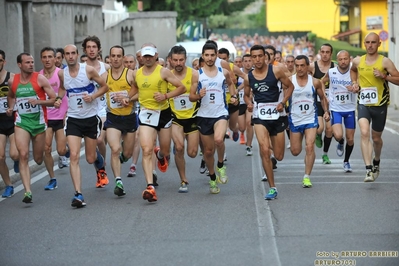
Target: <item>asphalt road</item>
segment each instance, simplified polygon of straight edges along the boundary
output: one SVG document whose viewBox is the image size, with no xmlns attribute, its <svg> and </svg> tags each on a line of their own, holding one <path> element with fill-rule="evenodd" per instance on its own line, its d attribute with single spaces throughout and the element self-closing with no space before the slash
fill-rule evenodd
<svg viewBox="0 0 399 266">
<path fill-rule="evenodd" d="M 189 194 L 178 194 L 179 180 L 173 157 L 168 172 L 164 174 L 159 173 L 158 202 L 152 205 L 140 197 L 145 185 L 142 169 L 138 166 L 138 175 L 133 178 L 123 178 L 127 196 L 119 198 L 113 194 L 113 181 L 104 189 L 95 188 L 95 170 L 82 159 L 83 193 L 87 206 L 79 210 L 70 206 L 73 189 L 68 169 L 57 170 L 58 189 L 44 192 L 48 177 L 41 167 L 32 176 L 33 205 L 22 204 L 23 192 L 18 192 L 11 198 L 0 201 L 1 218 L 0 265 L 181 265 L 379 265 L 399 265 L 399 179 L 398 141 L 399 135 L 398 111 L 393 110 L 383 136 L 384 142 L 380 176 L 375 183 L 364 183 L 365 172 L 359 145 L 359 132 L 356 133 L 355 147 L 351 161 L 353 173 L 343 173 L 342 160 L 335 153 L 336 142 L 333 140 L 329 153 L 332 165 L 321 164 L 321 149 L 316 149 L 317 158 L 311 178 L 314 188 L 305 189 L 301 187 L 304 168 L 303 161 L 304 153 L 294 158 L 287 148 L 284 160 L 278 163 L 278 168 L 275 172 L 279 198 L 270 202 L 263 199 L 269 185 L 260 181 L 262 173 L 258 151 L 254 143 L 254 157 L 245 157 L 245 147 L 230 140 L 226 141 L 228 159 L 227 163 L 228 183 L 220 186 L 221 194 L 213 195 L 209 193 L 208 177 L 198 173 L 200 157 L 186 160 L 189 183 Z M 128 173 L 129 163 L 123 165 L 123 176 Z M 107 173 L 113 178 L 108 158 Z M 21 191 L 21 184 L 16 182 L 16 191 Z"/>
</svg>

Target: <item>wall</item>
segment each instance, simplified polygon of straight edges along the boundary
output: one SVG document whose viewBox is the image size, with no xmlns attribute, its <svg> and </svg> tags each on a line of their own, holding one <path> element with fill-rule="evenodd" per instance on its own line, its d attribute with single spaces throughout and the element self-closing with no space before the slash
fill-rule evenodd
<svg viewBox="0 0 399 266">
<path fill-rule="evenodd" d="M 337 7 L 332 0 L 325 1 L 315 0 L 306 0 L 302 1 L 294 0 L 267 0 L 266 5 L 266 22 L 269 32 L 284 31 L 310 31 L 325 39 L 330 39 L 335 34 L 339 32 L 339 12 L 336 12 Z"/>
<path fill-rule="evenodd" d="M 363 38 L 370 32 L 375 32 L 378 34 L 382 29 L 369 30 L 367 28 L 367 17 L 382 16 L 383 20 L 382 28 L 388 32 L 388 6 L 386 0 L 374 0 L 372 1 L 360 1 L 361 23 L 361 27 Z M 382 43 L 380 50 L 388 52 L 389 50 L 389 42 L 387 41 Z M 362 40 L 362 48 L 365 49 L 364 45 Z"/>
<path fill-rule="evenodd" d="M 176 42 L 176 12 L 149 12 L 129 13 L 129 17 L 118 24 L 106 30 L 104 28 L 102 6 L 105 0 L 27 0 L 23 1 L 11 0 L 0 0 L 0 49 L 5 50 L 7 62 L 6 69 L 15 73 L 19 72 L 16 62 L 17 55 L 22 52 L 29 52 L 35 57 L 35 70 L 43 68 L 40 59 L 40 51 L 44 46 L 63 47 L 68 44 L 75 44 L 79 49 L 79 53 L 82 54 L 81 42 L 89 35 L 97 35 L 101 40 L 103 56 L 107 55 L 110 47 L 116 44 L 124 46 L 126 53 L 134 53 L 146 42 L 153 42 L 158 48 L 160 56 L 165 57 L 170 49 Z"/>
</svg>

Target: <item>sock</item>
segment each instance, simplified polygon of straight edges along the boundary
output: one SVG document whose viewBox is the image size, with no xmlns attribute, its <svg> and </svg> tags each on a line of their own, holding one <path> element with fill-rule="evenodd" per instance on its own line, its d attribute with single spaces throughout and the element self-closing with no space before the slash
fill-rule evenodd
<svg viewBox="0 0 399 266">
<path fill-rule="evenodd" d="M 216 174 L 214 173 L 215 174 L 210 174 L 210 178 L 212 181 L 216 181 Z"/>
<path fill-rule="evenodd" d="M 309 178 L 311 177 L 307 174 L 305 174 L 303 178 Z"/>
<path fill-rule="evenodd" d="M 327 138 L 329 137 L 324 136 L 324 144 L 323 151 L 326 155 L 328 151 L 331 143 L 332 138 Z"/>
<path fill-rule="evenodd" d="M 344 138 L 342 138 L 339 142 L 339 144 L 343 145 L 344 143 Z"/>
<path fill-rule="evenodd" d="M 222 168 L 224 165 L 223 161 L 221 162 L 218 161 L 217 166 L 218 168 Z"/>
<path fill-rule="evenodd" d="M 121 177 L 117 176 L 119 177 L 115 177 L 115 181 L 116 181 L 120 180 L 121 182 Z"/>
<path fill-rule="evenodd" d="M 148 183 L 150 184 L 147 184 L 147 187 L 151 186 L 154 190 L 154 185 L 152 183 Z"/>
<path fill-rule="evenodd" d="M 351 146 L 347 144 L 346 143 L 345 154 L 344 162 L 348 162 L 354 147 L 354 145 L 351 145 Z"/>
<path fill-rule="evenodd" d="M 373 167 L 372 165 L 366 165 L 366 169 L 367 171 L 371 171 Z"/>
<path fill-rule="evenodd" d="M 380 160 L 376 161 L 377 160 L 373 159 L 373 165 L 375 166 L 379 166 L 380 162 Z"/>
</svg>

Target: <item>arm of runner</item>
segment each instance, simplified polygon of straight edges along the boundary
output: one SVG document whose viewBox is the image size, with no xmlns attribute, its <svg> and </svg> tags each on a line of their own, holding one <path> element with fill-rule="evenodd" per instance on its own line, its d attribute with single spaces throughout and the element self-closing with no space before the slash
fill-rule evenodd
<svg viewBox="0 0 399 266">
<path fill-rule="evenodd" d="M 221 60 L 221 64 L 222 68 L 226 69 L 230 74 L 230 77 L 234 85 L 235 84 L 237 83 L 237 80 L 234 74 L 234 72 L 230 67 L 230 66 L 229 62 L 225 61 L 226 60 Z"/>
<path fill-rule="evenodd" d="M 54 106 L 54 104 L 56 100 L 56 95 L 49 82 L 47 78 L 41 74 L 39 74 L 38 77 L 37 82 L 40 87 L 44 90 L 47 95 L 48 99 L 44 100 L 37 99 L 35 100 L 29 100 L 30 103 L 37 105 L 50 106 Z"/>
<path fill-rule="evenodd" d="M 244 87 L 244 100 L 247 106 L 247 110 L 250 112 L 254 111 L 253 110 L 253 106 L 251 94 L 251 90 L 249 82 L 248 75 L 246 75 L 244 79 L 243 85 Z"/>
<path fill-rule="evenodd" d="M 276 108 L 278 112 L 283 112 L 285 109 L 285 105 L 288 100 L 291 96 L 294 89 L 294 86 L 289 77 L 287 76 L 282 68 L 283 67 L 276 66 L 278 67 L 273 66 L 273 71 L 276 78 L 282 83 L 283 87 L 285 87 L 284 97 L 281 103 Z"/>
<path fill-rule="evenodd" d="M 55 108 L 59 108 L 61 106 L 63 97 L 65 96 L 66 90 L 65 92 L 64 81 L 64 71 L 62 68 L 59 72 L 58 70 L 58 75 L 60 82 L 58 93 L 58 95 L 55 100 L 54 105 Z"/>
<path fill-rule="evenodd" d="M 235 65 L 233 67 L 233 71 L 236 77 L 237 76 L 243 78 L 245 77 L 245 73 L 241 71 L 241 69 Z M 235 84 L 237 83 L 236 81 Z"/>
<path fill-rule="evenodd" d="M 85 102 L 89 102 L 89 103 L 93 101 L 97 98 L 102 96 L 103 95 L 109 90 L 108 86 L 105 81 L 98 73 L 94 68 L 90 66 L 86 66 L 86 70 L 88 78 L 91 80 L 95 81 L 98 85 L 99 87 L 96 92 L 90 95 L 86 95 L 82 97 Z"/>
<path fill-rule="evenodd" d="M 11 116 L 13 112 L 16 100 L 16 97 L 12 89 L 12 85 L 14 77 L 15 76 L 11 76 L 8 81 L 9 89 L 7 96 L 7 101 L 8 107 L 6 111 L 6 114 L 9 116 Z"/>
<path fill-rule="evenodd" d="M 158 102 L 162 101 L 175 97 L 184 93 L 186 89 L 185 87 L 181 82 L 170 70 L 166 68 L 162 68 L 161 71 L 161 77 L 166 81 L 172 85 L 176 87 L 176 89 L 162 95 L 162 94 L 158 92 L 154 93 L 154 99 L 158 101 Z"/>
<path fill-rule="evenodd" d="M 350 75 L 352 83 L 352 92 L 356 93 L 358 92 L 360 88 L 358 82 L 358 72 L 357 67 L 360 61 L 360 57 L 357 57 L 352 60 L 352 66 L 350 71 Z"/>
<path fill-rule="evenodd" d="M 238 104 L 237 95 L 235 94 L 237 94 L 234 83 L 233 83 L 231 78 L 230 77 L 230 72 L 224 69 L 223 71 L 225 78 L 227 86 L 231 96 L 230 99 L 230 103 L 236 105 Z"/>
<path fill-rule="evenodd" d="M 197 82 L 197 86 L 191 86 L 190 91 L 189 99 L 191 102 L 195 102 L 199 101 L 205 96 L 206 92 L 206 88 L 201 88 L 201 82 L 200 84 L 198 79 Z M 198 71 L 197 74 L 198 76 Z"/>
<path fill-rule="evenodd" d="M 327 121 L 331 120 L 330 119 L 330 116 L 328 102 L 324 92 L 323 89 L 321 81 L 315 78 L 313 78 L 313 86 L 315 87 L 316 91 L 320 98 L 320 101 L 322 105 L 324 112 L 323 118 Z"/>
<path fill-rule="evenodd" d="M 387 72 L 386 74 L 379 71 L 380 70 L 374 69 L 373 71 L 375 76 L 383 79 L 396 85 L 399 85 L 399 73 L 397 69 L 393 63 L 389 58 L 384 57 L 383 60 L 382 65 L 383 63 L 383 67 Z"/>
<path fill-rule="evenodd" d="M 135 81 L 136 70 L 133 70 L 135 71 L 129 69 L 127 74 L 127 78 L 129 83 L 131 86 L 128 96 L 123 99 L 122 100 L 122 104 L 125 106 L 129 105 L 129 103 L 133 101 L 133 102 L 138 100 L 138 89 L 137 85 Z"/>
</svg>

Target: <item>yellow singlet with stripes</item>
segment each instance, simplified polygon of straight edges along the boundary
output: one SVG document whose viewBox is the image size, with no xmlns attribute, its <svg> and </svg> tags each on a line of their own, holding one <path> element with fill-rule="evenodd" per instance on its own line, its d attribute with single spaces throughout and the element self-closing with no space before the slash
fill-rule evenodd
<svg viewBox="0 0 399 266">
<path fill-rule="evenodd" d="M 128 97 L 128 92 L 130 91 L 131 85 L 127 79 L 128 68 L 124 68 L 123 72 L 119 78 L 115 80 L 112 76 L 110 68 L 108 71 L 107 80 L 106 82 L 110 90 L 106 93 L 107 111 L 115 115 L 125 116 L 134 113 L 133 102 L 130 102 L 128 106 L 124 106 L 121 104 L 113 100 L 113 97 L 117 95 L 121 95 L 124 97 Z"/>
<path fill-rule="evenodd" d="M 363 97 L 364 105 L 369 106 L 382 106 L 390 103 L 390 98 L 388 82 L 380 78 L 375 77 L 373 73 L 373 68 L 375 68 L 382 72 L 382 73 L 387 74 L 386 70 L 383 67 L 382 63 L 384 56 L 380 55 L 376 61 L 373 65 L 367 65 L 365 60 L 367 59 L 365 55 L 360 58 L 360 62 L 358 66 L 359 80 L 359 85 L 361 89 L 358 95 L 358 102 L 361 103 Z"/>
<path fill-rule="evenodd" d="M 173 98 L 169 100 L 172 111 L 177 119 L 188 119 L 196 116 L 198 109 L 197 104 L 190 101 L 189 96 L 191 87 L 193 68 L 187 67 L 186 75 L 181 81 L 186 88 L 185 93 Z M 176 89 L 176 87 L 169 83 L 168 86 L 168 91 L 172 91 Z M 174 73 L 174 70 L 171 71 Z"/>
<path fill-rule="evenodd" d="M 158 65 L 157 66 L 154 71 L 150 75 L 146 75 L 142 72 L 143 68 L 138 69 L 136 75 L 136 81 L 138 88 L 139 94 L 139 98 L 140 106 L 148 109 L 155 110 L 164 110 L 169 108 L 169 101 L 165 100 L 158 103 L 153 97 L 155 92 L 159 92 L 163 94 L 167 93 L 168 84 L 167 81 L 163 80 L 161 76 L 161 72 L 162 66 Z"/>
</svg>

